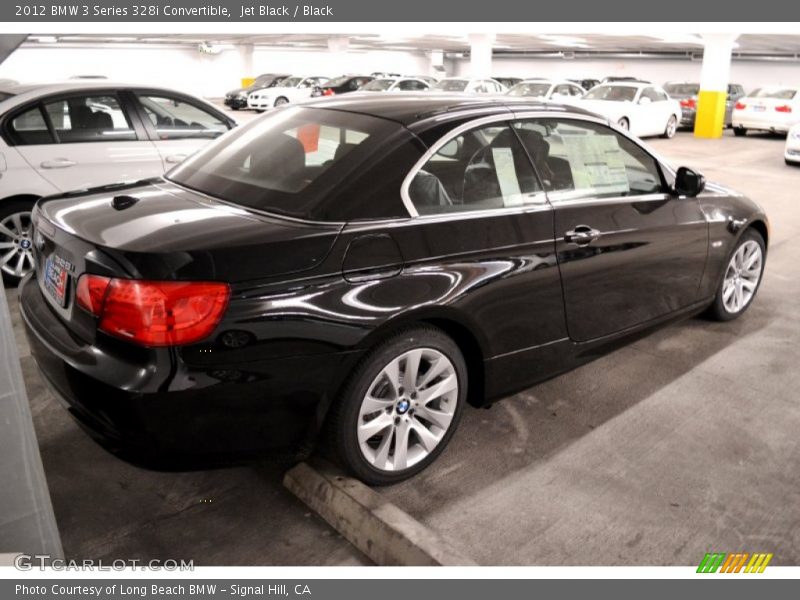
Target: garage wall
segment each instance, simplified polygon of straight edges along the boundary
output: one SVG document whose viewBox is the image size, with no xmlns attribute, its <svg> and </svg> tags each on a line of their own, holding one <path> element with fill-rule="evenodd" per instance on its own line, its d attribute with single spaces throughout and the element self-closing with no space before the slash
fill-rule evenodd
<svg viewBox="0 0 800 600">
<path fill-rule="evenodd" d="M 667 81 L 682 80 L 699 81 L 701 69 L 701 61 L 679 60 L 634 59 L 567 60 L 561 59 L 509 59 L 495 58 L 493 62 L 493 73 L 498 76 L 503 75 L 526 77 L 555 77 L 578 78 L 589 77 L 600 78 L 613 75 L 638 77 L 662 84 Z M 748 90 L 764 85 L 775 84 L 800 85 L 800 62 L 776 62 L 735 60 L 732 65 L 731 80 L 740 83 Z M 469 60 L 457 60 L 454 67 L 455 75 L 469 75 Z"/>
<path fill-rule="evenodd" d="M 254 76 L 261 72 L 282 71 L 294 73 L 335 76 L 348 72 L 371 72 L 379 70 L 389 70 L 417 74 L 428 74 L 430 60 L 421 52 L 372 52 L 350 51 L 346 53 L 334 53 L 324 50 L 256 49 L 253 54 L 253 73 L 245 72 L 243 55 L 236 49 L 225 50 L 216 55 L 200 54 L 195 47 L 178 46 L 92 45 L 69 46 L 55 44 L 51 46 L 20 48 L 0 65 L 0 79 L 9 78 L 24 82 L 40 82 L 61 81 L 73 75 L 105 75 L 113 80 L 166 86 L 204 97 L 222 97 L 226 91 L 239 86 L 241 77 Z"/>
</svg>

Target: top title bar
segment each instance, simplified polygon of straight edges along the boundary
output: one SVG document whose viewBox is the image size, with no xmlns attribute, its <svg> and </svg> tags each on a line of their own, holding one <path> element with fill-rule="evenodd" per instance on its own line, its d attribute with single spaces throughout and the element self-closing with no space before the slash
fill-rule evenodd
<svg viewBox="0 0 800 600">
<path fill-rule="evenodd" d="M 300 2 L 289 1 L 213 0 L 206 2 L 194 0 L 101 0 L 79 1 L 41 0 L 33 2 L 11 0 L 0 4 L 0 20 L 7 23 L 68 22 L 104 23 L 115 22 L 431 22 L 599 22 L 677 21 L 706 22 L 732 21 L 751 22 L 800 21 L 800 3 L 781 0 L 760 0 L 756 3 L 732 2 L 721 3 L 716 0 L 668 0 L 644 2 L 640 0 L 573 0 L 569 2 L 542 0 L 527 2 L 516 0 L 454 0 L 434 2 L 430 0 L 405 0 L 401 2 L 379 2 L 375 0 L 304 0 Z"/>
</svg>

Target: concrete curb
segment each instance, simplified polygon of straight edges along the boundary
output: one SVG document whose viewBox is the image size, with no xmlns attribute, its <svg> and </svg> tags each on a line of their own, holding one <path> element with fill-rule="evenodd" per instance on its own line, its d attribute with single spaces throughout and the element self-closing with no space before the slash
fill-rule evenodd
<svg viewBox="0 0 800 600">
<path fill-rule="evenodd" d="M 332 465 L 322 461 L 314 461 L 313 466 L 307 463 L 300 463 L 287 472 L 283 481 L 285 487 L 316 512 L 345 538 L 378 565 L 429 566 L 449 565 L 472 566 L 476 563 L 452 548 L 448 542 L 377 493 L 357 480 L 345 476 Z"/>
</svg>

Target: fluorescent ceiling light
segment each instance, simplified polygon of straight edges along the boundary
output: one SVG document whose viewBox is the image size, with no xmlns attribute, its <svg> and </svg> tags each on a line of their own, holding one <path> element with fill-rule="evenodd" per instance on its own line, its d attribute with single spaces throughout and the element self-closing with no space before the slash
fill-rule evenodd
<svg viewBox="0 0 800 600">
<path fill-rule="evenodd" d="M 545 43 L 550 45 L 571 47 L 576 48 L 589 48 L 590 46 L 585 39 L 571 36 L 559 35 L 540 35 L 536 36 Z"/>
</svg>

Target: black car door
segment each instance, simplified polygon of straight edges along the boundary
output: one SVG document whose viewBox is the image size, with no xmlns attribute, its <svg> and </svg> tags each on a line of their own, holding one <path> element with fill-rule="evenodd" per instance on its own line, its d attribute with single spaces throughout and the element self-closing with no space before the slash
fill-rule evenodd
<svg viewBox="0 0 800 600">
<path fill-rule="evenodd" d="M 392 280 L 391 303 L 404 305 L 430 301 L 435 296 L 437 306 L 445 306 L 470 319 L 485 344 L 486 360 L 506 354 L 525 367 L 525 372 L 512 373 L 516 381 L 525 381 L 550 368 L 520 351 L 567 338 L 558 270 L 554 251 L 552 211 L 526 154 L 508 123 L 501 121 L 475 126 L 438 141 L 408 178 L 403 194 L 413 218 L 395 222 L 382 228 L 396 242 L 404 260 L 403 273 Z M 344 235 L 360 227 L 354 224 L 345 229 Z"/>
<path fill-rule="evenodd" d="M 554 222 L 557 253 L 563 288 L 568 331 L 572 340 L 581 342 L 608 336 L 679 310 L 696 302 L 707 255 L 708 237 L 707 222 L 696 199 L 677 196 L 670 193 L 659 162 L 634 141 L 601 123 L 583 119 L 559 118 L 520 119 L 514 125 L 537 168 L 554 209 Z"/>
</svg>

